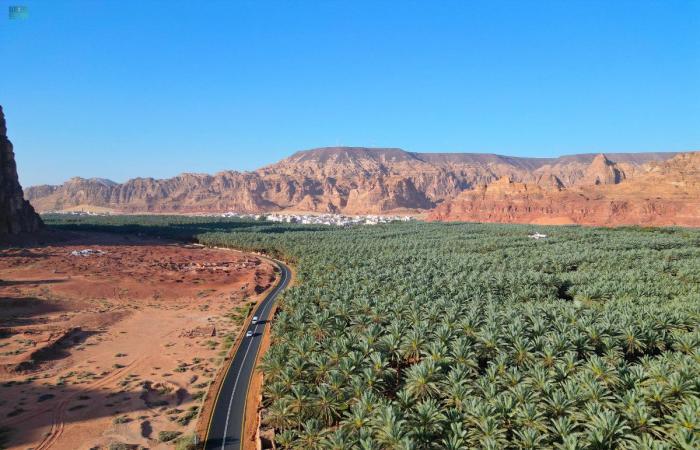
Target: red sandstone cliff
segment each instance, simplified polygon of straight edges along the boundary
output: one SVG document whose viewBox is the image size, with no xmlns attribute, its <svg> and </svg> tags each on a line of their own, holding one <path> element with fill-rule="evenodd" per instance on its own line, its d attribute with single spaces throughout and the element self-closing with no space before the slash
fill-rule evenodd
<svg viewBox="0 0 700 450">
<path fill-rule="evenodd" d="M 429 214 L 429 220 L 449 221 L 498 222 L 556 224 L 615 225 L 643 225 L 664 226 L 669 225 L 700 226 L 700 152 L 680 154 L 667 161 L 650 163 L 637 167 L 635 176 L 627 179 L 600 158 L 596 158 L 583 181 L 567 189 L 547 189 L 534 184 L 520 183 L 504 178 L 495 183 L 462 193 L 454 199 L 443 203 Z"/>
<path fill-rule="evenodd" d="M 669 153 L 613 154 L 605 156 L 592 154 L 574 155 L 557 158 L 518 158 L 487 154 L 468 154 L 412 153 L 397 149 L 375 149 L 336 147 L 298 152 L 286 159 L 253 172 L 224 171 L 214 175 L 198 174 L 185 174 L 169 179 L 136 178 L 120 184 L 101 179 L 74 178 L 59 186 L 38 186 L 27 189 L 27 197 L 41 211 L 96 207 L 128 212 L 220 212 L 225 211 L 254 212 L 288 210 L 327 212 L 341 212 L 349 214 L 407 212 L 425 212 L 460 195 L 506 177 L 513 181 L 537 186 L 547 191 L 565 190 L 581 186 L 615 184 L 644 171 L 647 164 L 654 161 L 665 161 L 674 155 Z"/>
</svg>

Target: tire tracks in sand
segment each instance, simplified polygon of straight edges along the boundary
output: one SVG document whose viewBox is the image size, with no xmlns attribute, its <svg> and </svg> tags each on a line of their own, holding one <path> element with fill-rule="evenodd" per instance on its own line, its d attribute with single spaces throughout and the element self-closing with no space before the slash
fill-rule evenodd
<svg viewBox="0 0 700 450">
<path fill-rule="evenodd" d="M 60 438 L 65 428 L 65 416 L 67 412 L 67 405 L 78 396 L 80 392 L 74 392 L 63 399 L 56 405 L 41 412 L 53 411 L 53 414 L 51 427 L 49 431 L 35 448 L 35 450 L 45 450 L 53 446 Z M 146 359 L 146 356 L 142 356 L 105 377 L 98 380 L 95 383 L 89 384 L 85 387 L 95 390 L 101 388 L 125 374 L 131 369 L 135 368 Z"/>
</svg>

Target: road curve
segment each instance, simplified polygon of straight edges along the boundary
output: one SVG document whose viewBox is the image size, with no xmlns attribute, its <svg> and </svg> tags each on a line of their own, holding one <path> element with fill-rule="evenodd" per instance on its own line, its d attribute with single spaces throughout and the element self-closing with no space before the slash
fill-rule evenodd
<svg viewBox="0 0 700 450">
<path fill-rule="evenodd" d="M 263 334 L 273 306 L 279 293 L 283 291 L 289 282 L 290 276 L 289 268 L 285 264 L 272 260 L 280 269 L 281 279 L 276 286 L 257 307 L 254 313 L 259 319 L 258 323 L 249 325 L 243 332 L 252 331 L 253 337 L 244 337 L 227 370 L 216 400 L 207 432 L 204 448 L 208 450 L 237 450 L 242 448 L 242 435 L 245 429 L 244 425 L 246 401 L 249 385 L 254 371 L 257 355 L 262 342 Z"/>
</svg>

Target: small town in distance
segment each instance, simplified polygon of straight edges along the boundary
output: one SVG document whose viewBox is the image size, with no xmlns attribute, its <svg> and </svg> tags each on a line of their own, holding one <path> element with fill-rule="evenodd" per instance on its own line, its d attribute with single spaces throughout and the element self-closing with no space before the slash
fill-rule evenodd
<svg viewBox="0 0 700 450">
<path fill-rule="evenodd" d="M 1 109 L 0 113 L 0 450 L 700 450 L 700 1 L 492 0 L 212 1 L 123 0 L 112 2 L 18 0 L 0 7 Z"/>
</svg>

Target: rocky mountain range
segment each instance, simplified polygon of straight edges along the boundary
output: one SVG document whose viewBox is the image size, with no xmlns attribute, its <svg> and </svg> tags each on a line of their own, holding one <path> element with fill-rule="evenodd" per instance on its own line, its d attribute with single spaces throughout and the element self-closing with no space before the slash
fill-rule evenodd
<svg viewBox="0 0 700 450">
<path fill-rule="evenodd" d="M 648 172 L 650 165 L 666 161 L 674 157 L 675 153 L 625 153 L 601 155 L 583 154 L 551 158 L 523 158 L 486 154 L 460 153 L 414 153 L 392 148 L 374 149 L 351 147 L 334 147 L 301 151 L 276 163 L 251 172 L 224 171 L 213 175 L 187 173 L 169 179 L 135 178 L 121 184 L 103 179 L 74 178 L 58 186 L 35 186 L 27 189 L 26 196 L 39 211 L 82 209 L 103 209 L 125 212 L 221 212 L 226 211 L 251 212 L 292 211 L 334 212 L 353 214 L 417 213 L 429 211 L 440 206 L 442 213 L 431 215 L 437 218 L 450 218 L 443 206 L 460 197 L 463 192 L 476 192 L 503 179 L 534 186 L 545 192 L 559 192 L 589 186 L 617 185 Z"/>
<path fill-rule="evenodd" d="M 521 182 L 505 177 L 494 183 L 482 185 L 476 189 L 462 192 L 455 198 L 441 204 L 430 213 L 428 218 L 434 220 L 555 224 L 614 225 L 641 225 L 660 226 L 665 225 L 700 226 L 700 152 L 679 154 L 665 161 L 655 161 L 637 167 L 634 176 L 618 180 L 614 163 L 602 156 L 596 157 L 591 167 L 597 166 L 594 172 L 604 173 L 603 167 L 608 167 L 607 178 L 595 183 L 581 183 L 568 188 L 548 189 L 535 183 Z"/>
<path fill-rule="evenodd" d="M 15 234 L 38 231 L 43 225 L 41 220 L 28 201 L 24 200 L 22 188 L 18 180 L 17 169 L 14 155 L 13 146 L 7 136 L 7 129 L 3 109 L 0 105 L 0 235 Z"/>
</svg>

